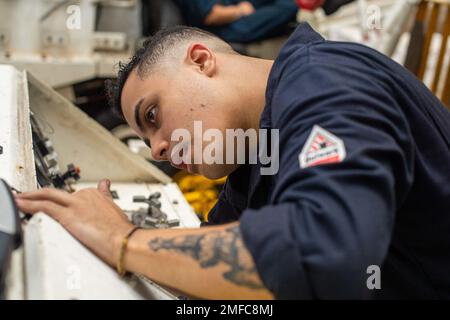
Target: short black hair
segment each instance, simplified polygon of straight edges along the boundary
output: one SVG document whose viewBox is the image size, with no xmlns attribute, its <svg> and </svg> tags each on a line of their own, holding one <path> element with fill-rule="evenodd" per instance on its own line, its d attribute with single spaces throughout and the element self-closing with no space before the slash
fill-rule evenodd
<svg viewBox="0 0 450 320">
<path fill-rule="evenodd" d="M 174 47 L 177 43 L 194 38 L 219 40 L 223 44 L 221 50 L 235 53 L 232 48 L 215 35 L 209 32 L 194 27 L 182 26 L 175 26 L 160 30 L 144 42 L 142 46 L 136 52 L 127 63 L 119 62 L 118 67 L 118 75 L 116 80 L 109 80 L 105 81 L 106 93 L 110 105 L 115 113 L 124 119 L 121 103 L 121 94 L 126 81 L 132 71 L 136 68 L 139 76 L 143 79 L 148 73 L 160 60 L 163 55 L 170 49 Z"/>
</svg>

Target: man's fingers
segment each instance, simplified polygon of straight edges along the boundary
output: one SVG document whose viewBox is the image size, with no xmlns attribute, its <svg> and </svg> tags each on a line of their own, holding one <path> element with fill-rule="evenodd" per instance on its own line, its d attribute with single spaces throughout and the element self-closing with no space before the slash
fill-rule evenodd
<svg viewBox="0 0 450 320">
<path fill-rule="evenodd" d="M 40 201 L 23 199 L 19 198 L 16 198 L 16 202 L 18 207 L 20 211 L 31 214 L 35 214 L 39 212 L 43 212 L 47 214 L 56 220 L 60 221 L 65 209 L 64 207 L 57 204 L 53 202 L 45 200 Z"/>
<path fill-rule="evenodd" d="M 39 201 L 50 201 L 58 204 L 64 206 L 68 206 L 71 202 L 71 198 L 70 194 L 60 190 L 52 189 L 48 188 L 44 188 L 34 192 L 32 192 L 17 194 L 14 196 L 18 199 L 30 200 Z"/>
<path fill-rule="evenodd" d="M 106 196 L 112 199 L 112 195 L 110 189 L 111 185 L 111 181 L 107 179 L 102 179 L 104 180 L 100 180 L 97 187 L 100 192 Z"/>
</svg>

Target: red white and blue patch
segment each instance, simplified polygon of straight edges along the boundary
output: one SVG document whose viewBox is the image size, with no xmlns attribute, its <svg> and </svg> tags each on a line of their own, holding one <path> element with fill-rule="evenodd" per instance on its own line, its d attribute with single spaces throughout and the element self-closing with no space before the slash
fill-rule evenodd
<svg viewBox="0 0 450 320">
<path fill-rule="evenodd" d="M 345 145 L 342 139 L 339 138 L 328 131 L 317 125 L 315 125 L 299 156 L 300 168 L 306 168 L 325 164 L 340 163 L 346 158 L 346 152 Z"/>
</svg>

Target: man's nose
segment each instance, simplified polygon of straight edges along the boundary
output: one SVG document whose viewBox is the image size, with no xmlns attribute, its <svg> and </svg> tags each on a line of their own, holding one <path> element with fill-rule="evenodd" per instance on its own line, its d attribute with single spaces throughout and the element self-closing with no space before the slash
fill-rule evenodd
<svg viewBox="0 0 450 320">
<path fill-rule="evenodd" d="M 167 150 L 169 149 L 169 145 L 168 142 L 164 141 L 162 141 L 154 143 L 152 142 L 152 148 L 151 150 L 153 159 L 157 161 L 164 161 L 168 160 L 167 156 Z"/>
</svg>

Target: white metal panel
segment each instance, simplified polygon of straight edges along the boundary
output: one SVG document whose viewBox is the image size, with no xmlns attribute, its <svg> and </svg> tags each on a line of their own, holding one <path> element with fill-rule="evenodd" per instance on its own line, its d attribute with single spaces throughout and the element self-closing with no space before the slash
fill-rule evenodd
<svg viewBox="0 0 450 320">
<path fill-rule="evenodd" d="M 91 54 L 92 50 L 91 36 L 94 30 L 95 14 L 94 5 L 94 1 L 89 0 L 71 1 L 49 15 L 47 19 L 40 21 L 44 14 L 61 1 L 57 0 L 42 0 L 38 1 L 34 0 L 0 0 L 0 32 L 8 34 L 8 43 L 6 47 L 7 51 L 13 55 L 17 53 L 39 52 L 56 55 L 62 54 L 71 56 L 76 55 L 87 55 Z M 67 23 L 70 19 L 73 13 L 66 11 L 70 5 L 75 5 L 80 9 L 78 17 L 80 18 L 79 28 L 68 28 Z M 55 41 L 55 45 L 51 45 L 53 40 L 49 41 L 49 35 Z"/>
<path fill-rule="evenodd" d="M 0 144 L 3 150 L 0 156 L 0 177 L 19 190 L 30 190 L 35 189 L 35 185 L 36 177 L 34 167 L 34 159 L 32 151 L 31 132 L 29 117 L 29 113 L 28 96 L 26 80 L 26 75 L 18 71 L 13 67 L 0 64 Z"/>
<path fill-rule="evenodd" d="M 64 0 L 0 0 L 0 63 L 15 65 L 18 69 L 31 71 L 48 84 L 55 87 L 60 87 L 102 76 L 109 77 L 117 76 L 114 67 L 119 61 L 127 60 L 132 53 L 125 50 L 119 54 L 104 52 L 100 53 L 94 52 L 96 32 L 94 32 L 96 9 L 96 1 L 92 0 L 68 1 L 60 6 L 43 20 L 43 16 L 59 3 L 63 4 Z M 76 16 L 80 19 L 79 28 L 68 27 L 66 23 Z M 114 38 L 124 36 L 119 33 L 111 33 L 110 37 Z M 124 39 L 120 41 L 133 43 L 135 36 L 131 39 Z M 79 9 L 79 13 L 69 10 L 71 6 Z"/>
<path fill-rule="evenodd" d="M 25 268 L 27 276 L 27 283 L 26 287 L 27 299 L 44 299 L 85 300 L 89 299 L 110 300 L 122 299 L 126 300 L 133 299 L 175 299 L 176 297 L 150 281 L 135 277 L 130 279 L 123 279 L 119 277 L 114 269 L 103 262 L 68 233 L 54 220 L 42 213 L 33 217 L 26 228 L 25 237 Z"/>
<path fill-rule="evenodd" d="M 27 299 L 174 299 L 174 296 L 148 279 L 142 277 L 129 279 L 122 279 L 118 277 L 114 269 L 104 263 L 68 233 L 57 222 L 41 213 L 33 218 L 27 226 L 25 231 L 25 254 L 27 281 Z M 161 192 L 161 210 L 167 214 L 169 219 L 180 219 L 180 228 L 199 228 L 200 222 L 192 209 L 188 204 L 175 183 L 157 184 L 112 183 L 112 190 L 116 192 L 119 198 L 115 202 L 124 210 L 136 210 L 143 207 L 143 203 L 132 203 L 133 196 L 140 195 L 147 196 L 152 193 Z M 82 183 L 74 186 L 77 190 L 96 187 L 96 183 Z"/>
<path fill-rule="evenodd" d="M 28 73 L 29 83 L 30 107 L 41 124 L 46 128 L 45 133 L 48 138 L 52 140 L 61 168 L 65 168 L 69 164 L 73 163 L 81 168 L 82 182 L 93 182 L 105 178 L 120 182 L 131 182 L 135 181 L 146 182 L 171 182 L 170 178 L 157 168 L 138 155 L 133 154 L 128 148 L 103 127 L 47 85 L 38 80 Z"/>
<path fill-rule="evenodd" d="M 2 149 L 0 156 L 0 177 L 19 190 L 30 191 L 36 188 L 36 178 L 32 148 L 31 131 L 29 119 L 29 110 L 27 84 L 26 75 L 10 66 L 0 65 L 0 145 Z M 11 263 L 11 267 L 8 273 L 6 281 L 7 291 L 5 296 L 9 299 L 21 299 L 25 298 L 24 285 L 23 254 L 23 249 L 14 251 Z"/>
</svg>

